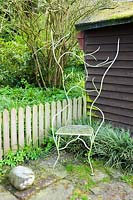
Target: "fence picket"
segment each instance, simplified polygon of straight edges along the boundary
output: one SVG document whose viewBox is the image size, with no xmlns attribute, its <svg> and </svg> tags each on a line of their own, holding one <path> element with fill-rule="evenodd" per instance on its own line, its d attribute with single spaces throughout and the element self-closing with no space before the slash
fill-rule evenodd
<svg viewBox="0 0 133 200">
<path fill-rule="evenodd" d="M 8 110 L 4 110 L 3 115 L 3 140 L 4 154 L 8 152 L 10 149 L 10 143 L 9 128 L 9 114 Z"/>
<path fill-rule="evenodd" d="M 18 149 L 17 144 L 17 113 L 16 109 L 13 108 L 11 111 L 11 149 L 13 150 L 17 150 Z"/>
<path fill-rule="evenodd" d="M 48 133 L 50 126 L 50 105 L 51 104 L 47 103 L 45 105 L 45 134 L 47 137 Z"/>
<path fill-rule="evenodd" d="M 53 102 L 51 104 L 51 122 L 52 128 L 55 128 L 56 126 L 56 117 L 57 119 L 56 114 L 56 104 L 57 103 Z"/>
<path fill-rule="evenodd" d="M 18 111 L 18 140 L 19 148 L 22 148 L 24 145 L 24 111 L 22 107 L 20 107 Z"/>
<path fill-rule="evenodd" d="M 78 99 L 78 119 L 80 119 L 82 115 L 82 98 L 80 96 Z"/>
<path fill-rule="evenodd" d="M 28 105 L 26 108 L 26 144 L 29 145 L 30 145 L 32 141 L 31 136 L 31 109 Z"/>
<path fill-rule="evenodd" d="M 86 102 L 86 96 L 83 96 L 83 116 L 85 119 L 87 115 L 86 114 L 86 104 L 87 100 Z"/>
<path fill-rule="evenodd" d="M 67 117 L 67 109 L 68 111 L 67 102 L 65 98 L 62 103 L 62 109 L 63 107 L 62 116 L 62 125 L 66 125 Z"/>
<path fill-rule="evenodd" d="M 2 117 L 0 112 L 0 161 L 2 158 L 3 153 L 2 142 Z"/>
<path fill-rule="evenodd" d="M 44 107 L 41 103 L 39 106 L 39 143 L 40 145 L 43 141 L 44 137 Z"/>
<path fill-rule="evenodd" d="M 32 133 L 33 145 L 38 145 L 38 108 L 35 104 L 33 107 L 33 111 L 32 126 Z"/>
<path fill-rule="evenodd" d="M 68 99 L 68 124 L 71 124 L 72 122 L 72 100 L 70 99 Z"/>
<path fill-rule="evenodd" d="M 77 103 L 77 99 L 75 97 L 73 100 L 73 110 L 72 108 L 73 114 L 73 120 L 77 120 L 78 116 L 77 118 L 77 107 L 78 109 Z"/>
<path fill-rule="evenodd" d="M 61 125 L 61 114 L 62 110 L 61 103 L 60 101 L 57 101 L 57 127 L 60 127 Z"/>
</svg>

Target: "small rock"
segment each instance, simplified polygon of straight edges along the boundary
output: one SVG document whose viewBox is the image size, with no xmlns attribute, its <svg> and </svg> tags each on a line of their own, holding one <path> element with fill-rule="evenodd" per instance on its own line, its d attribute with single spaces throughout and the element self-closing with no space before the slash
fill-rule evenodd
<svg viewBox="0 0 133 200">
<path fill-rule="evenodd" d="M 16 167 L 15 167 L 10 171 L 9 176 L 10 183 L 17 189 L 19 190 L 23 190 L 26 189 L 33 184 L 35 178 L 34 171 L 33 173 L 32 169 L 22 166 L 18 166 Z"/>
</svg>

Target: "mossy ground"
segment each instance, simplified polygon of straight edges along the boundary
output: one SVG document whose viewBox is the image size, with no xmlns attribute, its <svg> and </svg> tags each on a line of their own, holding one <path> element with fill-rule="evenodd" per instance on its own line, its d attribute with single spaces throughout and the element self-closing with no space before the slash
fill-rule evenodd
<svg viewBox="0 0 133 200">
<path fill-rule="evenodd" d="M 73 190 L 73 195 L 71 198 L 71 200 L 75 200 L 79 199 L 84 200 L 88 200 L 88 195 L 91 193 L 93 193 L 93 188 L 103 184 L 110 183 L 115 179 L 113 175 L 118 173 L 117 170 L 115 173 L 115 170 L 104 166 L 103 162 L 99 161 L 93 161 L 93 166 L 96 172 L 94 177 L 90 175 L 91 173 L 89 166 L 85 163 L 75 164 L 71 162 L 71 163 L 66 164 L 66 166 L 65 167 L 70 177 L 68 178 L 72 181 L 75 182 L 76 185 L 74 191 Z M 119 181 L 127 183 L 130 187 L 133 187 L 133 176 L 131 175 L 124 175 L 119 172 L 119 177 L 118 175 L 115 181 Z"/>
</svg>

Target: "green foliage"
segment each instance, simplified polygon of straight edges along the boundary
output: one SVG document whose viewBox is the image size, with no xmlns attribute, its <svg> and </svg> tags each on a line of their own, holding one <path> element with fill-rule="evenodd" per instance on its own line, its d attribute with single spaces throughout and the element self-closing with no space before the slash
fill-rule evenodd
<svg viewBox="0 0 133 200">
<path fill-rule="evenodd" d="M 52 150 L 53 148 L 54 146 L 55 148 L 55 144 L 53 138 L 54 137 L 47 136 L 49 137 L 45 137 L 43 142 L 42 146 L 44 150 L 45 155 L 46 154 Z"/>
<path fill-rule="evenodd" d="M 13 14 L 11 20 L 15 18 L 15 23 L 18 29 L 19 34 L 22 35 L 28 47 L 30 52 L 32 52 L 33 59 L 35 70 L 36 81 L 38 85 L 44 87 L 45 89 L 48 87 L 62 87 L 62 72 L 67 64 L 67 62 L 69 55 L 65 52 L 70 52 L 77 43 L 76 36 L 75 24 L 79 19 L 90 15 L 96 10 L 100 7 L 104 0 L 91 1 L 85 0 L 69 1 L 59 0 L 61 1 L 55 0 L 47 1 L 43 0 L 38 2 L 29 0 L 29 1 L 22 0 L 20 1 L 12 1 L 11 6 Z M 77 65 L 81 64 L 80 61 L 75 61 L 71 59 L 72 64 Z"/>
<path fill-rule="evenodd" d="M 55 146 L 55 144 L 53 138 L 50 136 L 45 138 L 41 146 L 42 147 L 33 147 L 32 145 L 28 146 L 26 146 L 22 149 L 15 152 L 11 150 L 6 154 L 3 160 L 0 160 L 0 175 L 1 175 L 7 172 L 6 166 L 9 167 L 13 167 L 23 163 L 26 162 L 26 163 L 31 160 L 37 160 L 40 156 L 48 154 Z"/>
<path fill-rule="evenodd" d="M 68 173 L 72 178 L 72 179 L 76 180 L 74 179 L 81 180 L 77 182 L 76 185 L 77 188 L 75 189 L 71 198 L 71 200 L 74 200 L 79 199 L 84 200 L 88 199 L 88 195 L 87 196 L 86 191 L 88 194 L 88 191 L 89 191 L 91 187 L 95 185 L 95 182 L 93 181 L 91 176 L 90 175 L 90 167 L 89 169 L 88 165 L 84 164 L 76 164 L 70 163 L 66 165 L 66 169 Z M 84 185 L 83 183 L 84 181 Z M 79 188 L 81 189 L 78 189 Z"/>
<path fill-rule="evenodd" d="M 6 173 L 6 166 L 9 167 L 13 167 L 23 163 L 26 162 L 26 163 L 31 160 L 37 160 L 42 154 L 43 156 L 49 153 L 55 146 L 55 144 L 53 138 L 50 136 L 45 138 L 41 146 L 42 147 L 33 147 L 32 145 L 28 146 L 26 146 L 22 149 L 15 152 L 11 150 L 6 154 L 3 160 L 0 160 L 0 175 Z"/>
<path fill-rule="evenodd" d="M 79 67 L 78 68 L 73 66 L 73 67 L 70 66 L 66 68 L 65 71 L 65 86 L 67 91 L 71 88 L 73 88 L 69 94 L 71 96 L 72 94 L 73 98 L 75 96 L 76 98 L 78 94 L 78 96 L 83 96 L 81 95 L 85 92 L 83 91 L 85 82 L 84 77 L 84 72 L 83 68 Z M 75 86 L 77 87 L 74 87 Z"/>
<path fill-rule="evenodd" d="M 95 185 L 95 182 L 93 181 L 91 176 L 90 175 L 91 172 L 89 166 L 88 168 L 88 163 L 87 165 L 85 164 L 74 164 L 70 163 L 66 165 L 66 169 L 73 178 L 76 176 L 76 178 L 78 177 L 79 179 L 85 181 L 86 183 L 84 186 L 84 191 L 90 188 Z"/>
<path fill-rule="evenodd" d="M 28 105 L 31 106 L 35 104 L 40 104 L 40 103 L 44 104 L 45 102 L 49 102 L 61 100 L 66 98 L 64 90 L 63 90 L 56 88 L 47 88 L 47 90 L 36 87 L 31 86 L 33 85 L 28 84 L 26 80 L 25 79 L 21 79 L 20 85 L 24 86 L 22 87 L 10 88 L 9 86 L 2 88 L 0 88 L 0 103 L 1 101 L 0 107 L 0 111 L 2 111 L 5 109 L 11 110 L 13 108 L 24 107 Z M 83 74 L 83 70 L 79 69 L 79 70 L 69 68 L 67 72 L 66 71 L 66 76 L 69 76 L 67 80 L 66 81 L 66 86 L 67 90 L 74 85 L 80 84 L 78 82 L 79 76 L 82 81 Z M 75 89 L 74 89 L 69 93 L 69 97 L 72 98 L 74 97 L 78 97 L 82 95 L 82 90 L 77 88 Z M 70 73 L 70 77 L 69 75 Z"/>
<path fill-rule="evenodd" d="M 2 173 L 5 172 L 4 167 L 5 166 L 13 167 L 24 162 L 25 161 L 32 160 L 36 160 L 41 155 L 42 151 L 42 149 L 38 147 L 26 146 L 25 146 L 23 150 L 18 150 L 17 152 L 9 151 L 6 156 L 5 156 L 3 160 L 0 160 L 0 174 L 4 174 Z"/>
<path fill-rule="evenodd" d="M 17 36 L 14 40 L 10 41 L 7 42 L 2 39 L 0 39 L 0 61 L 1 65 L 0 70 L 0 86 L 5 86 L 9 85 L 10 87 L 19 86 L 21 85 L 21 80 L 22 78 L 26 79 L 29 83 L 34 81 L 33 69 L 31 68 L 30 68 L 29 64 L 31 57 L 26 45 L 22 42 L 22 38 L 19 36 Z"/>
<path fill-rule="evenodd" d="M 97 157 L 101 160 L 106 161 L 106 165 L 130 172 L 132 173 L 133 171 L 133 140 L 130 136 L 129 132 L 122 130 L 124 129 L 112 128 L 113 127 L 109 124 L 105 124 L 101 129 L 99 133 L 96 138 L 94 147 L 93 152 L 93 156 Z"/>
<path fill-rule="evenodd" d="M 91 15 L 95 11 L 103 5 L 108 3 L 104 0 L 91 1 L 85 0 L 69 1 L 59 0 L 53 0 L 49 1 L 43 0 L 39 1 L 35 0 L 24 1 L 26 0 L 17 1 L 7 0 L 6 1 L 0 0 L 0 19 L 1 23 L 0 30 L 0 44 L 1 49 L 0 56 L 0 63 L 2 63 L 0 81 L 0 85 L 8 85 L 12 87 L 18 85 L 16 86 L 21 86 L 20 81 L 22 77 L 30 83 L 35 83 L 37 86 L 46 88 L 51 87 L 57 87 L 62 88 L 62 70 L 67 66 L 75 66 L 77 67 L 83 65 L 83 62 L 79 59 L 69 55 L 70 54 L 65 52 L 71 52 L 75 53 L 83 58 L 83 53 L 77 47 L 75 24 L 79 19 Z"/>
<path fill-rule="evenodd" d="M 80 191 L 75 191 L 71 198 L 69 199 L 72 200 L 79 200 L 77 199 L 84 200 L 89 200 L 88 197 L 88 195 L 84 194 Z"/>
<path fill-rule="evenodd" d="M 78 164 L 80 165 L 74 164 L 70 164 L 72 163 L 68 164 L 67 163 L 66 169 L 69 173 L 72 172 L 70 173 L 74 173 L 78 176 L 83 179 L 85 178 L 89 178 L 90 170 L 90 168 L 86 165 L 80 164 L 82 165 Z"/>
<path fill-rule="evenodd" d="M 72 67 L 77 67 L 85 69 L 84 68 L 84 52 L 82 51 L 81 50 L 77 44 L 76 46 L 72 48 L 71 53 L 68 58 L 67 63 L 67 65 L 65 66 Z"/>
<path fill-rule="evenodd" d="M 14 22 L 13 18 L 11 21 L 12 15 L 11 10 L 12 10 L 10 6 L 11 2 L 11 0 L 0 0 L 0 37 L 4 39 L 5 41 L 9 41 L 13 39 L 14 39 L 14 35 L 16 32 L 15 28 L 16 28 L 13 22 Z"/>
<path fill-rule="evenodd" d="M 131 175 L 123 175 L 122 177 L 121 175 L 121 180 L 126 183 L 132 186 L 133 188 L 133 176 Z"/>
</svg>

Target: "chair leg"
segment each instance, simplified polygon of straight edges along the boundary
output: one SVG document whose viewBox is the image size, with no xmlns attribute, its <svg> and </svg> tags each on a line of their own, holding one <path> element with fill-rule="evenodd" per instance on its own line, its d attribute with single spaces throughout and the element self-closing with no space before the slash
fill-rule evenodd
<svg viewBox="0 0 133 200">
<path fill-rule="evenodd" d="M 92 167 L 91 158 L 92 144 L 91 145 L 89 148 L 86 143 L 83 139 L 79 138 L 78 139 L 83 142 L 84 146 L 89 150 L 88 155 L 88 161 L 91 169 L 91 173 L 92 177 L 94 174 L 93 165 Z"/>
<path fill-rule="evenodd" d="M 56 136 L 56 141 L 55 141 L 57 152 L 57 158 L 53 166 L 53 170 L 54 169 L 60 157 L 60 152 L 59 148 L 60 142 L 60 136 Z"/>
<path fill-rule="evenodd" d="M 91 175 L 94 176 L 94 171 L 91 161 L 91 148 L 88 153 L 88 160 L 91 170 Z"/>
</svg>

